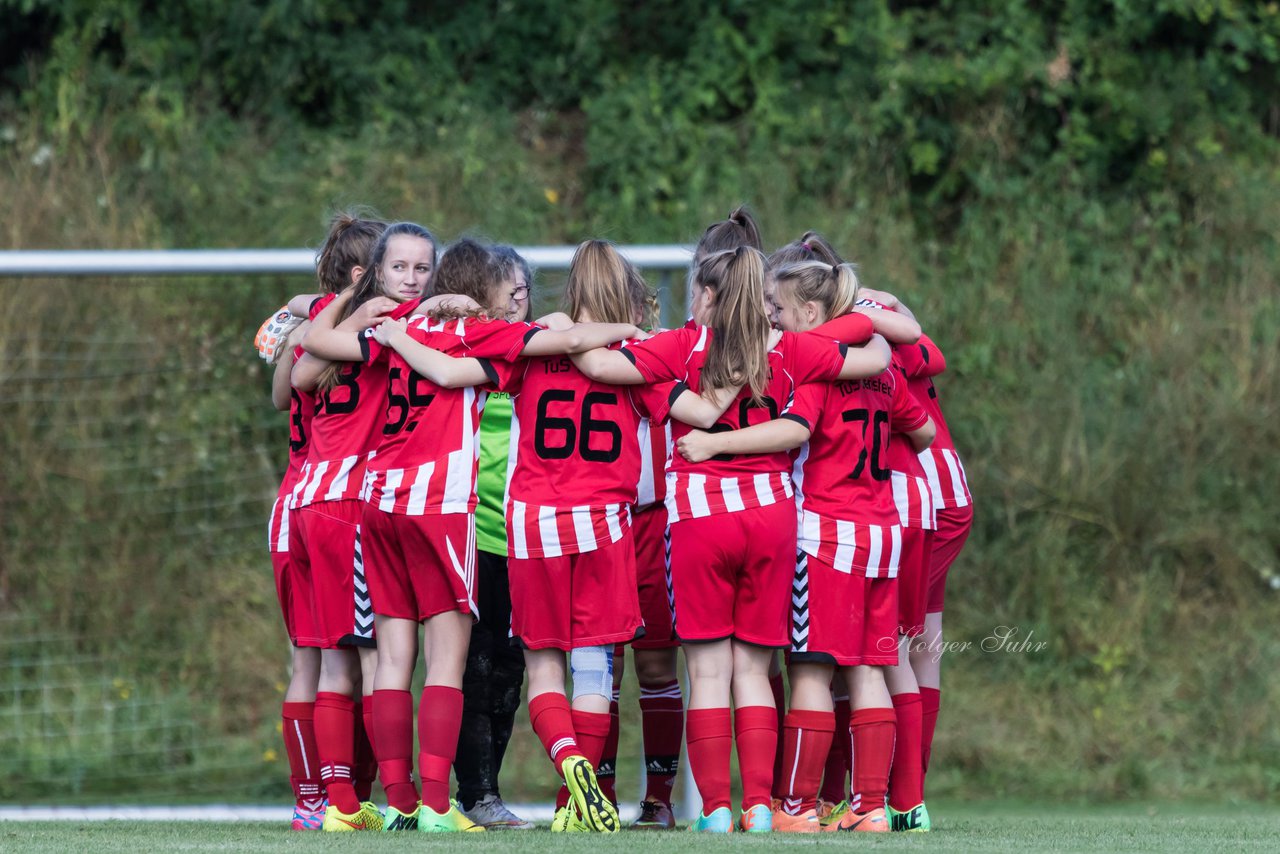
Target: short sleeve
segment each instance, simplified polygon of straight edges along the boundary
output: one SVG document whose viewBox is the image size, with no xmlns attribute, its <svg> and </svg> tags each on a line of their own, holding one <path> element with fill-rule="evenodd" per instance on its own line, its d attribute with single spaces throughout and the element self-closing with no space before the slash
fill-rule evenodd
<svg viewBox="0 0 1280 854">
<path fill-rule="evenodd" d="M 518 393 L 511 388 L 517 384 L 516 376 L 523 376 L 524 363 L 478 358 L 490 382 L 483 389 L 490 392 L 497 391 L 512 393 Z"/>
<path fill-rule="evenodd" d="M 867 315 L 856 312 L 851 312 L 832 319 L 804 334 L 835 340 L 850 345 L 860 345 L 869 341 L 874 333 L 874 326 L 871 320 Z"/>
<path fill-rule="evenodd" d="M 905 433 L 918 429 L 928 421 L 928 414 L 909 391 L 905 380 L 890 372 L 893 377 L 893 392 L 890 417 L 891 429 L 896 432 Z"/>
<path fill-rule="evenodd" d="M 371 364 L 381 358 L 387 348 L 374 337 L 374 331 L 375 327 L 370 327 L 359 334 L 359 342 L 361 347 L 362 357 L 362 361 L 367 364 Z"/>
<path fill-rule="evenodd" d="M 666 420 L 675 401 L 689 387 L 683 382 L 666 382 L 668 383 L 638 385 L 629 387 L 633 402 L 640 415 L 649 419 L 654 423 L 660 423 Z"/>
<path fill-rule="evenodd" d="M 308 316 L 308 320 L 314 320 L 318 314 L 336 299 L 337 294 L 325 294 L 313 301 L 310 308 Z"/>
<path fill-rule="evenodd" d="M 923 333 L 915 344 L 895 346 L 895 356 L 908 376 L 914 378 L 936 376 L 946 371 L 946 362 L 942 353 L 935 343 Z"/>
<path fill-rule="evenodd" d="M 687 380 L 689 356 L 698 342 L 707 333 L 702 327 L 691 329 L 679 329 L 661 333 L 646 340 L 630 344 L 620 351 L 629 358 L 647 382 L 652 383 Z"/>
<path fill-rule="evenodd" d="M 786 352 L 789 358 L 789 370 L 797 385 L 821 381 L 833 381 L 837 379 L 844 363 L 845 347 L 828 337 L 811 332 L 799 334 L 790 333 Z"/>
<path fill-rule="evenodd" d="M 822 412 L 828 389 L 827 384 L 823 383 L 807 383 L 796 388 L 791 401 L 784 412 L 779 417 L 795 421 L 812 431 Z"/>
<path fill-rule="evenodd" d="M 392 319 L 401 319 L 410 316 L 420 306 L 421 298 L 403 302 L 387 316 Z"/>
<path fill-rule="evenodd" d="M 476 357 L 502 360 L 510 362 L 518 359 L 526 343 L 541 328 L 534 324 L 523 322 L 510 322 L 503 320 L 476 320 L 467 320 L 463 330 L 462 343 L 467 355 Z"/>
</svg>

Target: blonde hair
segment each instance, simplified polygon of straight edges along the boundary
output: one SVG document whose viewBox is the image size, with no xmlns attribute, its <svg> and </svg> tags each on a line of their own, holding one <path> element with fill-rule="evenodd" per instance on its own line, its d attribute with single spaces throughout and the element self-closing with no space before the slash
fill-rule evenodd
<svg viewBox="0 0 1280 854">
<path fill-rule="evenodd" d="M 636 323 L 638 318 L 642 321 L 649 320 L 656 314 L 657 300 L 652 290 L 636 268 L 621 255 L 613 244 L 605 240 L 593 239 L 582 242 L 576 249 L 566 281 L 565 296 L 569 316 L 577 323 L 588 316 L 592 321 L 606 323 Z"/>
<path fill-rule="evenodd" d="M 694 281 L 697 285 L 711 289 L 715 297 L 710 309 L 709 325 L 713 333 L 700 379 L 700 389 L 704 396 L 715 389 L 742 384 L 750 387 L 753 402 L 762 404 L 769 379 L 768 352 L 767 346 L 771 325 L 764 308 L 765 258 L 759 250 L 744 245 L 709 255 L 697 264 Z"/>
<path fill-rule="evenodd" d="M 774 251 L 768 258 L 769 268 L 808 261 L 820 261 L 830 265 L 838 265 L 845 262 L 830 243 L 820 234 L 814 231 L 807 231 L 801 238 L 785 245 Z"/>
<path fill-rule="evenodd" d="M 855 266 L 849 263 L 829 264 L 819 261 L 807 261 L 798 263 L 786 264 L 771 270 L 770 274 L 779 287 L 786 285 L 792 300 L 798 304 L 815 301 L 824 309 L 824 321 L 851 312 L 857 302 L 860 285 Z"/>
</svg>

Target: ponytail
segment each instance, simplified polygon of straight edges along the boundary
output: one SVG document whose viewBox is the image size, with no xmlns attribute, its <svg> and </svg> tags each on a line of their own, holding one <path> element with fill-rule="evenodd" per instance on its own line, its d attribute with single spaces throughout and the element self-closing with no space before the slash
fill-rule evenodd
<svg viewBox="0 0 1280 854">
<path fill-rule="evenodd" d="M 742 384 L 750 387 L 753 402 L 762 403 L 769 380 L 767 340 L 770 333 L 770 321 L 764 309 L 765 258 L 759 250 L 746 246 L 711 254 L 698 264 L 694 283 L 712 290 L 715 297 L 710 309 L 710 326 L 713 333 L 700 380 L 701 393 L 705 396 L 715 389 Z"/>
<path fill-rule="evenodd" d="M 787 286 L 794 301 L 801 304 L 812 301 L 822 306 L 826 321 L 851 312 L 857 302 L 860 285 L 855 266 L 849 263 L 828 264 L 820 261 L 806 261 L 798 263 L 786 264 L 771 270 L 771 275 L 779 287 Z"/>
<path fill-rule="evenodd" d="M 705 230 L 695 249 L 693 262 L 695 266 L 705 258 L 720 251 L 736 249 L 741 246 L 746 246 L 762 252 L 763 245 L 758 224 L 745 205 L 740 205 L 731 212 L 726 220 L 714 223 Z"/>
<path fill-rule="evenodd" d="M 768 258 L 769 268 L 817 260 L 832 266 L 844 263 L 844 259 L 840 257 L 831 244 L 820 234 L 814 231 L 807 231 L 801 238 L 785 245 L 774 251 Z"/>
<path fill-rule="evenodd" d="M 336 293 L 351 285 L 351 271 L 357 267 L 368 268 L 370 256 L 378 240 L 388 227 L 387 223 L 375 218 L 362 218 L 356 210 L 338 211 L 331 219 L 328 233 L 316 256 L 316 271 L 321 293 Z"/>
</svg>

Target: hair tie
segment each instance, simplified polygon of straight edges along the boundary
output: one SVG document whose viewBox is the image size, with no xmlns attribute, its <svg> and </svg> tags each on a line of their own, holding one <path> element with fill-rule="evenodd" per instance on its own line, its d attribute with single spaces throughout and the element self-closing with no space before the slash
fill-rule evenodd
<svg viewBox="0 0 1280 854">
<path fill-rule="evenodd" d="M 805 251 L 810 252 L 814 251 L 810 245 L 809 245 L 808 241 L 801 241 L 801 245 Z"/>
</svg>

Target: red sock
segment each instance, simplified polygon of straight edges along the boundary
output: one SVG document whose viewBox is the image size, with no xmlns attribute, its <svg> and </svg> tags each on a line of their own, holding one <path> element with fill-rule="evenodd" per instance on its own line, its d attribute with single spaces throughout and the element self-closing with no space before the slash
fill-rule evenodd
<svg viewBox="0 0 1280 854">
<path fill-rule="evenodd" d="M 616 805 L 617 801 L 615 787 L 618 746 L 620 734 L 619 725 L 619 702 L 618 689 L 615 688 L 609 711 L 610 725 L 599 762 L 594 764 L 597 778 L 601 788 L 610 801 Z M 577 731 L 577 726 L 575 721 L 575 731 Z"/>
<path fill-rule="evenodd" d="M 419 746 L 419 763 L 423 804 L 440 815 L 449 810 L 449 788 L 450 772 L 456 755 L 463 710 L 463 696 L 461 690 L 452 687 L 428 685 L 423 688 L 420 700 L 418 716 Z"/>
<path fill-rule="evenodd" d="M 674 680 L 667 684 L 651 688 L 641 687 L 640 702 L 646 772 L 646 799 L 658 801 L 670 805 L 673 786 L 678 772 L 680 749 L 683 732 L 683 701 L 679 682 Z"/>
<path fill-rule="evenodd" d="M 896 716 L 893 709 L 887 708 L 854 709 L 851 716 L 850 735 L 852 746 L 852 784 L 851 807 L 856 812 L 866 812 L 884 806 L 891 764 L 894 757 L 894 737 Z"/>
<path fill-rule="evenodd" d="M 320 767 L 317 752 L 314 725 L 314 702 L 285 702 L 282 707 L 282 733 L 291 773 L 291 784 L 297 805 L 307 810 L 316 810 L 322 805 L 324 796 L 320 776 Z"/>
<path fill-rule="evenodd" d="M 920 694 L 912 692 L 892 696 L 897 722 L 895 733 L 895 747 L 889 782 L 889 803 L 895 810 L 906 811 L 920 804 L 923 800 L 922 747 L 922 707 Z"/>
<path fill-rule="evenodd" d="M 616 720 L 611 714 L 586 712 L 571 708 L 571 718 L 576 739 L 581 754 L 596 768 L 602 763 L 602 754 L 610 737 L 611 719 Z M 567 805 L 569 797 L 568 789 L 562 785 L 557 795 L 557 809 Z M 606 793 L 613 799 L 613 792 Z M 611 790 L 613 782 L 610 778 Z M 603 789 L 605 785 L 600 781 Z"/>
<path fill-rule="evenodd" d="M 921 687 L 920 692 L 922 707 L 922 772 L 927 775 L 936 723 L 940 707 L 940 689 Z"/>
<path fill-rule="evenodd" d="M 835 713 L 792 709 L 784 719 L 783 778 L 781 786 L 783 792 L 782 809 L 790 815 L 798 815 L 815 807 L 824 761 L 830 752 L 835 722 Z"/>
<path fill-rule="evenodd" d="M 563 760 L 568 756 L 582 753 L 576 739 L 568 699 L 564 694 L 556 692 L 547 692 L 531 698 L 528 702 L 530 720 L 535 733 L 543 745 L 558 774 Z"/>
<path fill-rule="evenodd" d="M 734 719 L 740 774 L 743 788 L 742 811 L 759 804 L 770 805 L 773 777 L 773 760 L 777 752 L 778 732 L 777 709 L 772 706 L 749 706 L 736 709 Z"/>
<path fill-rule="evenodd" d="M 687 741 L 689 764 L 702 801 L 702 811 L 705 816 L 717 808 L 730 807 L 730 763 L 733 740 L 730 710 L 726 708 L 711 708 L 707 709 L 690 709 L 687 714 Z"/>
<path fill-rule="evenodd" d="M 370 800 L 374 781 L 377 775 L 377 759 L 373 744 L 373 719 L 374 703 L 372 693 L 357 702 L 354 711 L 355 732 L 354 737 L 354 757 L 352 773 L 353 784 L 357 797 L 362 801 Z"/>
<path fill-rule="evenodd" d="M 786 707 L 783 675 L 780 673 L 770 677 L 770 687 L 773 695 L 775 708 L 779 727 L 775 750 L 771 796 L 780 799 L 783 794 L 781 781 L 783 777 L 783 744 L 784 740 L 781 736 L 781 721 L 785 718 Z"/>
<path fill-rule="evenodd" d="M 352 767 L 354 747 L 354 703 L 351 697 L 333 692 L 318 692 L 315 703 L 314 726 L 322 780 L 326 787 L 329 801 L 342 812 L 349 814 L 357 812 L 361 807 L 352 784 Z"/>
<path fill-rule="evenodd" d="M 410 691 L 394 690 L 377 690 L 373 696 L 377 698 L 371 727 L 378 750 L 378 771 L 389 805 L 406 814 L 413 813 L 420 795 L 413 781 L 413 699 Z"/>
<path fill-rule="evenodd" d="M 851 712 L 851 705 L 848 697 L 839 697 L 835 699 L 834 714 L 834 732 L 837 736 L 832 739 L 824 770 L 820 799 L 832 803 L 838 803 L 846 798 L 848 793 L 848 777 L 850 765 L 851 740 L 848 736 Z"/>
</svg>

